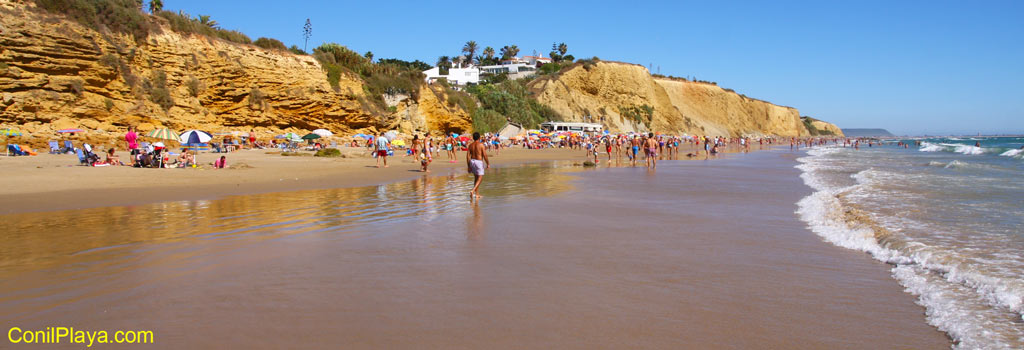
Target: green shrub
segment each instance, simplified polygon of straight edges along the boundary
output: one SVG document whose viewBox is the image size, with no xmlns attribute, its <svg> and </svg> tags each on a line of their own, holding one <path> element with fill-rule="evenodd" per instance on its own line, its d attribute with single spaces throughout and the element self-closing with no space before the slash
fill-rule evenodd
<svg viewBox="0 0 1024 350">
<path fill-rule="evenodd" d="M 284 43 L 276 39 L 263 37 L 261 37 L 254 41 L 254 45 L 265 49 L 272 50 L 276 50 L 287 51 L 288 49 Z"/>
<path fill-rule="evenodd" d="M 174 101 L 170 94 L 170 91 L 167 87 L 167 80 L 166 73 L 162 70 L 154 70 L 149 80 L 143 84 L 149 92 L 150 100 L 160 106 L 166 111 L 174 105 Z"/>
<path fill-rule="evenodd" d="M 115 32 L 131 34 L 137 42 L 147 38 L 151 27 L 148 17 L 140 10 L 140 3 L 136 0 L 34 0 L 38 7 L 49 12 L 63 15 L 85 26 L 98 30 L 103 26 Z"/>
<path fill-rule="evenodd" d="M 215 27 L 202 22 L 199 18 L 192 18 L 189 14 L 180 11 L 176 13 L 168 11 L 159 11 L 156 16 L 166 19 L 174 31 L 180 33 L 194 33 L 218 38 L 232 42 L 246 44 L 251 44 L 252 40 L 244 34 L 235 30 L 227 30 Z"/>
<path fill-rule="evenodd" d="M 250 91 L 248 95 L 248 103 L 250 107 L 256 106 L 262 108 L 265 101 L 265 96 L 263 92 L 257 87 L 253 87 Z"/>
<path fill-rule="evenodd" d="M 493 110 L 487 109 L 477 109 L 475 113 L 472 114 L 472 118 L 473 130 L 481 132 L 496 132 L 505 125 L 506 119 L 503 115 Z"/>
<path fill-rule="evenodd" d="M 645 104 L 643 105 L 638 105 L 627 107 L 619 107 L 620 116 L 621 115 L 626 118 L 648 126 L 653 119 L 654 107 Z"/>
<path fill-rule="evenodd" d="M 342 156 L 341 152 L 337 149 L 333 148 L 325 148 L 318 151 L 314 154 L 314 156 L 319 157 L 340 157 Z"/>
<path fill-rule="evenodd" d="M 521 79 L 502 82 L 501 84 L 471 86 L 466 90 L 480 101 L 480 108 L 495 111 L 514 123 L 520 124 L 527 128 L 536 128 L 545 121 L 559 121 L 563 119 L 560 115 L 550 108 L 534 100 L 525 85 L 526 80 Z"/>
<path fill-rule="evenodd" d="M 201 91 L 201 85 L 199 80 L 194 77 L 190 77 L 189 81 L 187 83 L 187 87 L 189 94 L 193 97 L 198 97 L 198 96 Z"/>
<path fill-rule="evenodd" d="M 105 66 L 119 72 L 121 64 L 121 59 L 116 55 L 109 53 L 107 53 L 100 58 L 100 63 Z"/>
<path fill-rule="evenodd" d="M 296 46 L 297 45 L 292 45 L 292 46 L 288 48 L 288 51 L 292 52 L 292 53 L 300 55 L 307 55 L 307 53 L 301 49 Z"/>
<path fill-rule="evenodd" d="M 76 96 L 81 97 L 84 93 L 84 81 L 81 79 L 72 79 L 69 84 L 70 87 L 72 91 Z"/>
</svg>

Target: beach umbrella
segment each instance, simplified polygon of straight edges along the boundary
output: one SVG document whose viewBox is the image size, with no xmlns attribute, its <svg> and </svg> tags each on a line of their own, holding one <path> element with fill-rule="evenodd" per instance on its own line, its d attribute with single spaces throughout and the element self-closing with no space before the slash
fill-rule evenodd
<svg viewBox="0 0 1024 350">
<path fill-rule="evenodd" d="M 406 145 L 404 141 L 404 140 L 399 139 L 391 142 L 392 145 L 399 146 L 404 146 Z"/>
<path fill-rule="evenodd" d="M 398 138 L 398 132 L 396 131 L 390 131 L 386 133 L 385 132 L 385 137 L 390 140 L 393 140 Z"/>
<path fill-rule="evenodd" d="M 358 134 L 357 134 L 353 137 L 357 137 L 365 139 L 372 139 L 373 137 L 372 135 L 368 135 L 360 133 Z"/>
<path fill-rule="evenodd" d="M 6 129 L 0 130 L 0 135 L 7 136 L 7 137 L 16 136 L 22 136 L 22 132 L 18 131 L 17 130 L 8 128 L 9 129 Z"/>
<path fill-rule="evenodd" d="M 293 132 L 289 132 L 281 135 L 279 135 L 275 138 L 281 139 L 285 139 L 293 141 L 301 140 L 301 137 Z"/>
<path fill-rule="evenodd" d="M 320 136 L 325 138 L 333 136 L 333 134 L 331 131 L 324 129 L 317 129 L 312 132 L 312 133 Z"/>
<path fill-rule="evenodd" d="M 171 140 L 180 141 L 180 136 L 174 131 L 167 128 L 159 128 L 148 132 L 145 136 L 158 139 L 167 140 Z"/>
<path fill-rule="evenodd" d="M 76 128 L 70 128 L 66 129 L 61 129 L 56 132 L 60 133 L 80 133 L 84 132 L 84 130 Z"/>
<path fill-rule="evenodd" d="M 212 140 L 213 136 L 206 132 L 197 130 L 189 130 L 179 135 L 179 141 L 184 144 L 194 145 L 208 142 Z"/>
<path fill-rule="evenodd" d="M 311 134 L 304 135 L 302 138 L 302 139 L 309 140 L 318 139 L 322 136 L 315 133 L 309 133 Z"/>
</svg>

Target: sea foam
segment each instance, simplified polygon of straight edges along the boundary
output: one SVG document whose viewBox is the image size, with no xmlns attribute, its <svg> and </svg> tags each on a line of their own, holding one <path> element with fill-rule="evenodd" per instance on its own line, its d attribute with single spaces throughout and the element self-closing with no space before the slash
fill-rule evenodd
<svg viewBox="0 0 1024 350">
<path fill-rule="evenodd" d="M 819 175 L 820 171 L 831 167 L 832 160 L 827 157 L 844 149 L 828 147 L 810 149 L 806 157 L 798 158 L 802 181 L 815 191 L 798 202 L 796 212 L 813 232 L 834 245 L 868 253 L 875 259 L 895 265 L 892 271 L 894 278 L 910 293 L 918 297 L 918 303 L 926 307 L 928 322 L 951 336 L 957 342 L 953 347 L 963 349 L 990 348 L 994 349 L 1013 348 L 1013 343 L 1018 343 L 1012 323 L 1020 322 L 1024 307 L 1024 282 L 1006 280 L 961 264 L 962 258 L 955 252 L 934 248 L 918 242 L 907 242 L 900 239 L 887 239 L 884 244 L 878 240 L 873 227 L 848 220 L 841 196 L 855 192 L 871 192 L 871 187 L 879 177 L 871 168 L 852 174 L 857 184 L 842 187 L 829 184 Z M 930 162 L 931 166 L 954 167 L 968 166 L 965 162 L 952 161 L 948 163 Z M 992 319 L 991 313 L 1000 314 L 1011 322 L 1000 322 Z M 925 143 L 924 148 L 944 148 L 950 146 Z M 1011 328 L 992 333 L 995 328 Z M 888 234 L 899 236 L 898 232 Z"/>
</svg>

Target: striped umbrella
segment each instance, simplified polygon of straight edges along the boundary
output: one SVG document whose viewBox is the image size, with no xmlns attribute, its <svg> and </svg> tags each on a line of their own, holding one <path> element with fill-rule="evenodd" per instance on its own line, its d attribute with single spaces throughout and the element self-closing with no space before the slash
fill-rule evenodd
<svg viewBox="0 0 1024 350">
<path fill-rule="evenodd" d="M 197 144 L 209 142 L 213 136 L 206 132 L 197 130 L 189 130 L 179 135 L 179 141 L 185 144 Z"/>
<path fill-rule="evenodd" d="M 148 132 L 145 136 L 158 139 L 180 141 L 179 134 L 167 128 L 159 128 Z"/>
</svg>

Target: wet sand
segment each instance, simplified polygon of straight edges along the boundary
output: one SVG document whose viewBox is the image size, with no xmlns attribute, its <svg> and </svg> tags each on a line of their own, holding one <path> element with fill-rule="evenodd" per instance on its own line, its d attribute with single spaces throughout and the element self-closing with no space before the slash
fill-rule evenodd
<svg viewBox="0 0 1024 350">
<path fill-rule="evenodd" d="M 469 178 L 460 171 L 382 186 L 227 197 L 220 199 L 2 216 L 5 221 L 18 223 L 17 231 L 6 233 L 0 268 L 0 324 L 32 329 L 60 325 L 92 329 L 153 329 L 157 348 L 576 348 L 701 348 L 724 349 L 769 348 L 804 349 L 949 348 L 949 339 L 924 322 L 923 309 L 890 278 L 889 266 L 821 241 L 794 216 L 795 202 L 811 192 L 800 181 L 791 153 L 759 152 L 708 162 L 659 162 L 659 169 L 510 166 L 489 172 L 479 204 L 468 203 Z"/>
<path fill-rule="evenodd" d="M 33 157 L 0 157 L 0 191 L 0 214 L 47 211 L 151 203 L 164 201 L 213 199 L 225 196 L 313 189 L 366 186 L 417 178 L 419 165 L 409 156 L 388 157 L 390 167 L 377 169 L 375 158 L 370 157 L 364 148 L 340 147 L 346 158 L 326 158 L 312 157 L 312 152 L 299 152 L 306 156 L 283 156 L 271 150 L 243 150 L 226 154 L 229 166 L 243 166 L 235 169 L 213 169 L 210 164 L 222 154 L 201 153 L 198 160 L 203 166 L 197 169 L 141 169 L 122 166 L 110 167 L 92 167 L 78 166 L 77 156 L 45 154 Z M 504 150 L 498 154 L 490 153 L 493 166 L 556 160 L 583 159 L 584 151 L 560 149 L 526 150 L 517 148 Z M 448 157 L 442 153 L 431 165 L 431 170 L 465 167 L 464 152 L 459 152 L 456 163 L 450 163 Z M 120 158 L 125 161 L 129 154 L 120 151 Z"/>
</svg>

